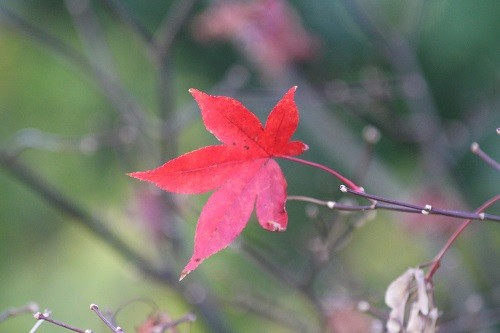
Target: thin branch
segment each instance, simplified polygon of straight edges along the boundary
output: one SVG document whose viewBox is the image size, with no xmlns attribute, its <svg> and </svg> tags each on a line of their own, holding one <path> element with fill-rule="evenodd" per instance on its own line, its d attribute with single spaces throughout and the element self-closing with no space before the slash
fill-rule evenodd
<svg viewBox="0 0 500 333">
<path fill-rule="evenodd" d="M 103 221 L 89 213 L 49 184 L 24 164 L 19 161 L 13 156 L 0 149 L 0 166 L 29 188 L 36 192 L 47 203 L 80 223 L 132 263 L 146 275 L 168 285 L 173 289 L 182 294 L 186 287 L 178 283 L 176 275 L 169 266 L 161 269 L 156 267 L 131 248 L 107 228 Z M 147 135 L 150 131 L 145 127 L 141 119 L 145 114 L 129 93 L 112 77 L 100 67 L 89 61 L 79 52 L 68 44 L 28 22 L 7 8 L 0 4 L 0 24 L 5 22 L 11 27 L 20 31 L 57 54 L 62 56 L 81 69 L 83 73 L 90 74 L 101 86 L 104 96 L 108 98 L 123 117 L 135 127 L 142 128 Z M 193 304 L 208 327 L 215 332 L 232 332 L 221 315 L 216 301 L 211 293 L 207 293 L 206 297 L 201 303 Z"/>
<path fill-rule="evenodd" d="M 118 333 L 122 333 L 124 332 L 122 328 L 120 326 L 116 326 L 116 328 L 111 321 L 107 318 L 104 315 L 99 309 L 98 305 L 94 304 L 91 304 L 90 307 L 91 310 L 95 312 L 100 319 L 105 323 L 105 325 L 109 327 L 113 332 Z"/>
<path fill-rule="evenodd" d="M 46 314 L 42 314 L 41 312 L 37 312 L 34 316 L 39 322 L 46 321 L 51 323 L 55 325 L 74 332 L 81 333 L 92 333 L 92 331 L 88 329 L 80 329 L 69 325 L 59 321 L 52 319 Z"/>
<path fill-rule="evenodd" d="M 37 312 L 39 307 L 38 304 L 34 303 L 35 302 L 31 302 L 21 307 L 15 308 L 10 308 L 5 311 L 0 313 L 0 323 L 11 317 L 12 317 L 24 314 Z"/>
<path fill-rule="evenodd" d="M 38 312 L 34 314 L 35 319 L 37 319 L 37 321 L 34 325 L 29 332 L 29 333 L 33 333 L 41 326 L 44 321 L 45 320 L 38 320 L 37 315 L 38 317 Z M 43 314 L 44 317 L 49 317 L 51 313 L 51 311 L 46 309 Z M 91 332 L 84 332 L 87 333 L 93 333 Z"/>
<path fill-rule="evenodd" d="M 435 273 L 439 267 L 442 259 L 445 254 L 454 242 L 458 237 L 471 223 L 473 219 L 468 219 L 456 230 L 433 260 L 428 272 L 426 279 L 430 281 Z M 500 195 L 497 195 L 487 201 L 476 210 L 476 213 L 480 215 L 482 211 L 483 211 L 492 205 L 500 200 Z"/>
<path fill-rule="evenodd" d="M 12 28 L 17 32 L 21 32 L 57 54 L 68 60 L 74 65 L 75 65 L 85 73 L 92 73 L 92 67 L 86 58 L 77 50 L 67 43 L 51 34 L 32 24 L 11 10 L 0 3 L 0 23 L 7 24 L 7 26 Z"/>
<path fill-rule="evenodd" d="M 117 79 L 115 64 L 112 58 L 110 49 L 105 37 L 99 21 L 96 16 L 91 6 L 90 1 L 70 0 L 64 0 L 68 12 L 73 21 L 76 31 L 82 43 L 90 63 L 94 68 L 105 69 L 112 78 L 116 80 Z"/>
<path fill-rule="evenodd" d="M 0 145 L 10 156 L 17 156 L 27 149 L 38 149 L 53 152 L 61 152 L 74 151 L 86 154 L 91 154 L 103 148 L 116 148 L 127 144 L 133 141 L 137 134 L 132 127 L 128 126 L 123 127 L 99 133 L 91 133 L 80 136 L 70 137 L 42 131 L 35 128 L 27 128 L 16 131 L 13 135 Z"/>
<path fill-rule="evenodd" d="M 292 195 L 287 197 L 287 200 L 308 202 L 322 206 L 325 206 L 331 209 L 339 210 L 344 211 L 362 211 L 371 210 L 377 208 L 373 205 L 366 205 L 362 206 L 343 204 L 333 201 L 325 201 L 318 199 L 306 196 L 298 196 Z"/>
<path fill-rule="evenodd" d="M 485 213 L 481 212 L 480 213 L 476 212 L 472 213 L 468 212 L 436 208 L 429 204 L 423 206 L 419 205 L 411 204 L 366 193 L 352 190 L 348 188 L 344 185 L 341 185 L 341 191 L 347 193 L 362 197 L 371 201 L 382 202 L 390 204 L 394 206 L 398 206 L 410 210 L 407 212 L 419 212 L 425 215 L 437 215 L 453 217 L 465 219 L 478 220 L 485 220 L 497 222 L 500 222 L 500 216 Z M 391 208 L 385 208 L 388 209 L 393 209 Z"/>
<path fill-rule="evenodd" d="M 153 42 L 157 60 L 161 63 L 170 52 L 171 45 L 172 45 L 189 16 L 194 6 L 198 0 L 176 0 L 170 7 L 155 35 Z"/>
<path fill-rule="evenodd" d="M 244 254 L 251 260 L 256 264 L 257 264 L 262 271 L 267 273 L 271 276 L 273 276 L 276 280 L 286 284 L 293 289 L 299 289 L 300 283 L 293 278 L 293 276 L 282 267 L 270 260 L 268 256 L 263 255 L 258 251 L 253 248 L 250 244 L 242 240 L 239 246 L 243 254 Z"/>
<path fill-rule="evenodd" d="M 136 267 L 147 276 L 153 278 L 162 283 L 166 284 L 171 288 L 181 294 L 185 291 L 185 285 L 178 283 L 177 274 L 174 273 L 171 267 L 166 266 L 161 269 L 156 267 L 119 238 L 111 230 L 107 228 L 104 222 L 86 211 L 49 184 L 25 165 L 13 157 L 0 150 L 0 167 L 4 169 L 14 177 L 36 193 L 51 206 L 71 217 L 76 221 L 80 223 Z M 231 332 L 231 330 L 222 318 L 217 305 L 216 301 L 209 292 L 201 303 L 192 304 L 204 319 L 204 322 L 216 333 Z"/>
<path fill-rule="evenodd" d="M 329 173 L 344 183 L 350 188 L 355 191 L 363 191 L 363 188 L 357 185 L 353 182 L 336 171 L 325 166 L 317 163 L 290 156 L 278 156 L 281 158 L 292 161 L 298 163 L 311 166 L 322 170 L 328 173 Z"/>
<path fill-rule="evenodd" d="M 130 11 L 129 9 L 123 1 L 115 0 L 102 0 L 105 5 L 123 22 L 138 36 L 145 42 L 148 44 L 152 42 L 153 38 L 152 34 L 148 30 Z"/>
<path fill-rule="evenodd" d="M 458 211 L 451 211 L 442 209 L 434 208 L 430 205 L 426 205 L 423 207 L 417 205 L 409 204 L 361 192 L 352 191 L 343 185 L 341 187 L 342 192 L 346 192 L 366 198 L 373 201 L 372 205 L 366 206 L 362 206 L 339 204 L 334 201 L 325 201 L 305 196 L 289 196 L 286 200 L 294 200 L 308 202 L 324 206 L 333 209 L 351 211 L 362 211 L 380 209 L 394 210 L 412 213 L 420 213 L 425 215 L 432 214 L 448 216 L 461 218 L 462 217 L 468 218 L 455 232 L 432 261 L 426 279 L 430 281 L 440 265 L 442 258 L 457 238 L 469 225 L 474 220 L 488 220 L 498 222 L 500 221 L 500 217 L 498 216 L 483 213 L 484 210 L 500 200 L 500 195 L 497 195 L 489 200 L 473 213 Z"/>
<path fill-rule="evenodd" d="M 479 157 L 486 163 L 493 168 L 498 171 L 500 171 L 500 164 L 482 150 L 477 142 L 475 142 L 471 144 L 471 152 Z"/>
<path fill-rule="evenodd" d="M 289 309 L 285 309 L 276 302 L 276 300 L 269 297 L 271 295 L 261 295 L 257 296 L 249 294 L 243 294 L 242 296 L 238 297 L 230 303 L 231 308 L 235 308 L 245 312 L 249 312 L 254 314 L 265 320 L 268 320 L 282 326 L 287 328 L 287 332 L 307 332 L 311 331 L 311 325 L 306 322 L 301 321 L 301 316 L 294 316 Z"/>
<path fill-rule="evenodd" d="M 142 125 L 144 115 L 146 114 L 142 108 L 124 86 L 118 77 L 110 51 L 99 23 L 90 5 L 89 1 L 65 0 L 66 6 L 73 19 L 75 27 L 87 53 L 88 62 L 96 80 L 100 85 L 105 95 L 112 103 L 118 112 L 125 116 L 127 121 L 137 126 Z"/>
<path fill-rule="evenodd" d="M 184 316 L 183 317 L 173 321 L 159 325 L 160 331 L 161 332 L 165 332 L 170 329 L 174 328 L 184 323 L 191 323 L 195 321 L 196 321 L 196 317 L 193 313 L 189 313 Z"/>
<path fill-rule="evenodd" d="M 0 23 L 5 23 L 10 27 L 24 34 L 56 54 L 61 56 L 80 69 L 82 73 L 89 75 L 99 83 L 105 95 L 113 105 L 118 112 L 123 114 L 127 120 L 133 121 L 135 126 L 140 127 L 144 113 L 139 105 L 124 88 L 119 83 L 116 78 L 111 76 L 101 67 L 96 65 L 93 61 L 89 61 L 83 54 L 69 44 L 58 38 L 52 34 L 34 25 L 18 15 L 13 11 L 1 4 L 0 5 Z M 89 59 L 93 59 L 92 55 L 89 55 Z"/>
<path fill-rule="evenodd" d="M 333 201 L 325 201 L 304 196 L 289 196 L 286 200 L 294 200 L 308 202 L 324 206 L 332 209 L 352 211 L 362 211 L 379 209 L 396 210 L 411 213 L 432 214 L 456 217 L 461 217 L 465 216 L 469 217 L 453 234 L 448 240 L 441 250 L 431 262 L 424 266 L 430 266 L 426 279 L 430 281 L 440 265 L 442 258 L 457 238 L 470 224 L 474 220 L 488 220 L 497 222 L 500 221 L 500 217 L 483 213 L 484 210 L 500 200 L 500 195 L 495 196 L 486 202 L 473 213 L 455 211 L 451 211 L 433 208 L 429 205 L 422 207 L 383 198 L 365 193 L 358 193 L 347 189 L 344 185 L 343 191 L 364 197 L 373 200 L 373 204 L 369 206 L 356 206 L 339 204 Z M 391 202 L 389 205 L 379 202 L 381 201 Z"/>
<path fill-rule="evenodd" d="M 155 34 L 152 38 L 149 45 L 151 54 L 157 68 L 157 79 L 158 117 L 161 121 L 161 125 L 159 135 L 160 163 L 177 156 L 179 125 L 175 108 L 175 84 L 173 79 L 174 67 L 172 61 L 171 52 L 172 46 L 182 28 L 187 21 L 193 7 L 197 0 L 177 0 L 171 4 L 169 9 Z M 183 246 L 182 237 L 172 237 L 171 241 L 172 245 L 172 250 L 175 254 L 179 254 L 180 250 Z M 175 206 L 171 193 L 162 192 L 163 204 L 167 207 Z M 178 233 L 178 224 L 173 222 L 172 227 L 172 233 Z"/>
<path fill-rule="evenodd" d="M 157 82 L 156 89 L 158 101 L 158 117 L 161 121 L 161 126 L 159 134 L 160 163 L 161 163 L 178 155 L 178 142 L 179 124 L 177 118 L 175 100 L 174 66 L 171 54 L 172 46 L 183 26 L 188 19 L 189 15 L 196 0 L 179 0 L 172 3 L 161 24 L 150 43 L 150 52 L 157 68 Z M 180 250 L 183 246 L 182 237 L 172 237 L 171 241 L 172 245 L 172 250 L 175 254 L 179 254 Z M 162 192 L 163 204 L 167 207 L 175 206 L 171 193 Z M 178 224 L 173 222 L 172 227 L 172 233 L 178 233 Z"/>
<path fill-rule="evenodd" d="M 122 116 L 126 123 L 133 128 L 137 128 L 146 138 L 150 137 L 150 127 L 157 123 L 145 118 L 147 114 L 128 91 L 124 88 L 116 78 L 111 76 L 103 67 L 95 64 L 95 61 L 88 60 L 94 58 L 90 54 L 88 58 L 75 48 L 68 43 L 39 27 L 34 25 L 5 6 L 0 3 L 0 24 L 4 24 L 16 32 L 24 35 L 36 42 L 49 51 L 62 58 L 88 76 L 100 85 L 103 96 L 108 99 L 116 112 Z M 143 144 L 142 147 L 145 151 L 151 152 L 150 145 Z"/>
<path fill-rule="evenodd" d="M 442 135 L 442 123 L 439 117 L 438 109 L 430 91 L 429 86 L 414 48 L 402 34 L 390 26 L 389 21 L 377 7 L 376 3 L 369 3 L 357 0 L 342 0 L 341 2 L 351 16 L 379 53 L 383 56 L 393 69 L 396 74 L 401 77 L 402 81 L 401 91 L 403 96 L 403 100 L 412 114 L 417 115 L 425 120 L 418 122 L 409 122 L 409 130 L 419 144 L 425 166 L 427 167 L 432 181 L 437 182 L 447 178 L 448 170 L 448 151 Z"/>
<path fill-rule="evenodd" d="M 55 188 L 51 186 L 29 168 L 16 158 L 0 151 L 0 165 L 13 176 L 38 194 L 44 200 L 50 205 L 81 223 L 86 228 L 103 240 L 120 253 L 142 271 L 147 274 L 156 278 L 167 281 L 175 287 L 177 280 L 173 272 L 169 267 L 162 270 L 155 268 L 151 263 L 130 247 L 114 234 L 106 225 L 102 220 L 90 214 L 77 204 L 65 196 Z"/>
<path fill-rule="evenodd" d="M 197 0 L 177 0 L 171 4 L 169 9 L 164 17 L 151 42 L 151 51 L 157 67 L 157 90 L 159 110 L 159 117 L 162 122 L 162 126 L 160 136 L 162 145 L 160 147 L 162 153 L 161 158 L 163 160 L 173 158 L 177 153 L 177 141 L 178 123 L 174 112 L 175 104 L 174 92 L 175 88 L 173 80 L 173 67 L 171 56 L 171 49 L 174 42 L 179 35 L 180 31 L 187 21 L 192 10 Z"/>
<path fill-rule="evenodd" d="M 240 250 L 264 272 L 268 274 L 280 283 L 284 283 L 292 289 L 298 291 L 317 309 L 319 314 L 321 311 L 321 306 L 319 300 L 315 297 L 314 292 L 307 283 L 308 279 L 300 281 L 295 278 L 281 266 L 277 265 L 267 256 L 262 255 L 259 251 L 255 250 L 248 242 L 241 241 Z"/>
<path fill-rule="evenodd" d="M 398 206 L 389 204 L 386 204 L 382 202 L 374 202 L 370 205 L 355 205 L 345 204 L 339 203 L 335 201 L 325 201 L 318 199 L 305 196 L 288 196 L 287 199 L 288 200 L 302 201 L 316 204 L 327 207 L 331 209 L 342 211 L 349 211 L 353 212 L 358 211 L 365 211 L 381 209 L 409 213 L 415 213 L 422 214 L 422 210 L 414 208 Z"/>
</svg>

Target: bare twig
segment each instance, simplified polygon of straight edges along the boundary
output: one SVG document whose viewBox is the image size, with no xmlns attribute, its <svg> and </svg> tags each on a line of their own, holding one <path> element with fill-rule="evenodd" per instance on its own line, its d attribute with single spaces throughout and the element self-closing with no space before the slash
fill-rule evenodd
<svg viewBox="0 0 500 333">
<path fill-rule="evenodd" d="M 304 322 L 300 316 L 291 316 L 290 312 L 280 306 L 276 300 L 264 295 L 255 295 L 247 293 L 245 293 L 230 302 L 231 308 L 235 308 L 258 315 L 260 317 L 279 324 L 289 329 L 286 331 L 295 332 L 311 332 L 311 323 Z"/>
<path fill-rule="evenodd" d="M 161 121 L 161 126 L 159 134 L 160 163 L 177 155 L 177 141 L 179 129 L 177 118 L 175 111 L 175 90 L 173 78 L 173 67 L 171 55 L 171 48 L 179 33 L 188 19 L 192 9 L 197 0 L 178 0 L 171 3 L 168 11 L 165 15 L 163 20 L 152 39 L 150 43 L 150 48 L 151 54 L 157 68 L 157 85 L 158 111 L 158 117 Z M 183 246 L 181 237 L 171 237 L 172 249 L 174 253 L 178 254 Z M 163 203 L 166 207 L 176 207 L 171 193 L 162 193 Z M 175 220 L 171 225 L 173 234 L 177 233 L 178 225 Z"/>
<path fill-rule="evenodd" d="M 45 132 L 35 128 L 28 128 L 22 129 L 16 132 L 4 143 L 0 145 L 10 156 L 17 156 L 27 149 L 37 149 L 54 152 L 59 152 L 76 151 L 85 154 L 90 154 L 94 153 L 100 149 L 105 148 L 119 147 L 131 142 L 135 139 L 137 132 L 131 127 L 127 126 L 99 133 L 90 133 L 82 136 L 74 137 L 64 136 L 52 133 Z"/>
<path fill-rule="evenodd" d="M 146 275 L 167 285 L 181 294 L 186 287 L 178 282 L 170 265 L 159 268 L 129 246 L 109 229 L 103 221 L 88 212 L 48 183 L 15 157 L 5 151 L 0 150 L 0 166 L 35 192 L 50 205 L 79 222 L 128 260 Z M 112 76 L 99 64 L 89 60 L 74 48 L 40 28 L 33 25 L 4 6 L 0 4 L 0 24 L 5 22 L 16 31 L 20 31 L 49 49 L 64 57 L 81 69 L 83 73 L 90 74 L 101 85 L 104 95 L 111 101 L 115 108 L 131 126 L 142 129 L 142 117 L 146 115 L 130 94 L 121 84 L 117 78 Z M 193 305 L 211 330 L 218 332 L 227 332 L 231 331 L 221 316 L 213 296 L 208 292 L 205 298 L 202 302 Z M 88 21 L 84 22 L 88 17 L 89 3 L 66 0 L 73 13 L 76 24 L 79 28 L 82 40 L 86 41 L 89 51 L 94 52 L 94 47 L 98 48 L 103 45 L 94 44 L 93 36 L 89 36 Z M 170 146 L 176 146 L 175 141 L 169 141 Z M 146 134 L 151 130 L 144 127 Z M 93 53 L 88 56 L 92 58 Z"/>
<path fill-rule="evenodd" d="M 314 295 L 314 291 L 312 290 L 311 277 L 314 274 L 309 274 L 306 278 L 300 280 L 294 277 L 282 267 L 281 267 L 254 248 L 248 242 L 241 241 L 240 248 L 245 255 L 257 265 L 263 271 L 280 283 L 283 283 L 289 286 L 290 288 L 299 292 L 318 310 L 318 313 L 321 313 L 321 307 L 320 300 Z"/>
<path fill-rule="evenodd" d="M 0 23 L 5 23 L 17 32 L 21 32 L 32 39 L 56 54 L 61 56 L 77 67 L 83 73 L 89 75 L 99 83 L 104 93 L 104 96 L 110 100 L 116 111 L 122 114 L 129 123 L 141 129 L 144 113 L 140 106 L 136 101 L 126 90 L 116 77 L 112 76 L 100 66 L 96 65 L 94 60 L 90 61 L 79 51 L 67 43 L 39 27 L 37 27 L 18 15 L 13 11 L 1 4 L 0 5 Z M 91 54 L 88 59 L 94 59 Z"/>
<path fill-rule="evenodd" d="M 16 31 L 24 34 L 57 54 L 70 61 L 74 65 L 75 65 L 85 73 L 92 73 L 92 67 L 85 57 L 78 51 L 67 43 L 44 30 L 32 24 L 2 4 L 0 2 L 0 23 L 5 24 Z"/>
<path fill-rule="evenodd" d="M 0 313 L 0 323 L 7 319 L 11 317 L 20 315 L 24 314 L 37 312 L 39 307 L 37 303 L 31 302 L 30 302 L 25 305 L 21 307 L 14 308 L 10 308 L 5 311 Z"/>
<path fill-rule="evenodd" d="M 490 166 L 495 169 L 495 170 L 500 171 L 500 163 L 499 163 L 492 158 L 482 150 L 477 142 L 475 142 L 471 144 L 471 152 L 478 156 L 479 157 Z"/>
<path fill-rule="evenodd" d="M 29 332 L 29 333 L 33 333 L 41 326 L 44 321 L 37 318 L 38 312 L 34 314 L 35 319 L 37 319 L 37 321 L 34 325 Z M 45 311 L 44 309 L 43 316 L 45 317 L 49 317 L 51 313 L 51 311 L 47 309 Z"/>
<path fill-rule="evenodd" d="M 91 68 L 95 78 L 100 85 L 105 95 L 113 104 L 118 112 L 127 117 L 126 120 L 136 126 L 142 125 L 145 113 L 142 108 L 124 86 L 117 75 L 113 60 L 110 53 L 108 45 L 104 37 L 98 21 L 90 5 L 89 1 L 65 0 L 68 11 L 72 16 L 78 33 L 87 53 L 88 62 Z"/>
<path fill-rule="evenodd" d="M 384 206 L 383 209 L 398 210 L 404 209 L 405 212 L 416 213 L 420 213 L 424 215 L 438 215 L 475 220 L 485 220 L 497 222 L 500 222 L 500 216 L 479 212 L 470 213 L 470 212 L 450 210 L 433 207 L 430 203 L 423 206 L 419 205 L 411 204 L 391 199 L 389 199 L 364 192 L 354 191 L 348 188 L 344 185 L 341 185 L 341 191 L 347 193 L 362 197 L 371 201 L 388 203 L 393 206 Z M 399 206 L 402 209 L 394 209 Z"/>
<path fill-rule="evenodd" d="M 189 313 L 184 316 L 176 320 L 174 320 L 170 322 L 159 325 L 159 328 L 160 332 L 165 332 L 169 329 L 174 328 L 184 323 L 191 323 L 195 321 L 196 317 L 193 313 Z"/>
<path fill-rule="evenodd" d="M 433 260 L 426 277 L 430 281 L 439 267 L 442 259 L 445 254 L 454 242 L 463 231 L 469 226 L 473 219 L 468 219 L 456 230 Z M 483 211 L 492 205 L 500 200 L 500 195 L 497 195 L 487 201 L 476 210 L 476 214 L 481 215 Z"/>
<path fill-rule="evenodd" d="M 367 3 L 357 0 L 343 0 L 342 3 L 350 15 L 373 44 L 375 48 L 386 60 L 390 64 L 394 71 L 402 79 L 401 90 L 403 99 L 409 110 L 419 121 L 410 121 L 408 130 L 419 144 L 423 161 L 433 182 L 438 183 L 447 178 L 449 155 L 442 133 L 442 127 L 437 108 L 415 50 L 405 37 L 392 28 L 375 3 Z"/>
<path fill-rule="evenodd" d="M 120 326 L 116 326 L 109 320 L 104 315 L 99 309 L 98 305 L 94 304 L 91 304 L 90 307 L 91 310 L 95 312 L 100 319 L 105 323 L 105 325 L 109 327 L 113 332 L 118 333 L 122 333 L 124 332 L 122 328 Z"/>
<path fill-rule="evenodd" d="M 64 323 L 53 319 L 49 317 L 47 313 L 45 313 L 37 312 L 33 317 L 39 321 L 39 323 L 45 321 L 49 322 L 55 325 L 66 329 L 72 331 L 79 333 L 92 333 L 92 331 L 88 329 L 80 329 Z"/>
<path fill-rule="evenodd" d="M 145 42 L 148 44 L 152 42 L 153 38 L 152 34 L 148 30 L 130 11 L 129 9 L 123 1 L 115 0 L 102 0 L 104 4 L 108 6 L 112 12 L 134 32 L 138 36 Z"/>
<path fill-rule="evenodd" d="M 178 133 L 177 121 L 174 112 L 174 88 L 172 78 L 172 61 L 170 55 L 172 46 L 182 28 L 187 21 L 192 10 L 197 0 L 177 0 L 172 3 L 162 22 L 156 32 L 152 42 L 152 55 L 156 63 L 157 69 L 157 92 L 159 104 L 159 117 L 162 121 L 162 126 L 160 135 L 162 144 L 161 147 L 162 154 L 161 159 L 164 160 L 174 157 L 177 153 L 177 131 Z"/>
<path fill-rule="evenodd" d="M 109 229 L 107 228 L 105 223 L 98 218 L 90 214 L 77 204 L 65 196 L 56 189 L 51 186 L 44 180 L 16 158 L 8 155 L 4 152 L 0 151 L 0 166 L 17 179 L 33 190 L 50 205 L 70 216 L 80 223 L 93 233 L 103 240 L 120 253 L 145 273 L 151 276 L 168 281 L 175 287 L 173 282 L 177 280 L 171 268 L 157 269 L 147 260 L 132 249 L 119 238 Z"/>
<path fill-rule="evenodd" d="M 362 187 L 357 185 L 352 181 L 341 174 L 335 170 L 332 169 L 318 163 L 313 162 L 290 156 L 278 156 L 281 158 L 292 161 L 298 163 L 314 167 L 322 170 L 332 175 L 344 183 L 351 189 L 355 191 L 360 191 L 362 193 L 363 189 Z"/>
<path fill-rule="evenodd" d="M 6 170 L 15 178 L 34 191 L 45 201 L 51 206 L 55 208 L 79 222 L 98 237 L 115 250 L 147 276 L 155 279 L 162 283 L 166 284 L 175 291 L 181 293 L 185 290 L 185 286 L 178 283 L 178 279 L 171 266 L 166 266 L 162 268 L 158 268 L 130 247 L 107 227 L 103 221 L 89 213 L 49 184 L 29 168 L 14 157 L 7 154 L 0 150 L 0 167 Z M 222 318 L 216 305 L 216 301 L 211 294 L 208 293 L 203 302 L 193 304 L 197 309 L 207 324 L 215 332 L 231 332 Z"/>
<path fill-rule="evenodd" d="M 177 0 L 171 4 L 168 12 L 165 16 L 160 26 L 155 34 L 154 41 L 154 47 L 156 55 L 156 59 L 161 63 L 169 53 L 171 46 L 177 37 L 179 32 L 184 25 L 190 14 L 194 6 L 198 0 Z"/>
</svg>

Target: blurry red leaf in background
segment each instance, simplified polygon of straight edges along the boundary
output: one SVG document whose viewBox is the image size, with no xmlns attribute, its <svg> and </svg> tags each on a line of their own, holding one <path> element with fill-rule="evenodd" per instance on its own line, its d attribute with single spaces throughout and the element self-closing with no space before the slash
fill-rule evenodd
<svg viewBox="0 0 500 333">
<path fill-rule="evenodd" d="M 271 231 L 285 231 L 288 219 L 285 207 L 287 182 L 279 166 L 273 157 L 295 156 L 303 152 L 308 148 L 304 143 L 290 140 L 298 125 L 299 117 L 294 98 L 296 86 L 289 90 L 272 110 L 264 127 L 258 118 L 237 100 L 222 96 L 211 96 L 195 89 L 189 90 L 200 107 L 205 127 L 224 144 L 205 147 L 180 156 L 153 170 L 131 173 L 130 176 L 153 183 L 165 191 L 181 193 L 201 193 L 216 189 L 203 208 L 198 221 L 195 237 L 193 255 L 181 275 L 181 279 L 194 269 L 205 259 L 228 246 L 242 231 L 249 219 L 255 206 L 257 218 L 262 227 Z"/>
<path fill-rule="evenodd" d="M 193 26 L 194 37 L 203 42 L 217 40 L 224 40 L 233 43 L 240 52 L 257 67 L 264 76 L 279 77 L 295 63 L 309 60 L 317 54 L 320 48 L 319 39 L 306 31 L 298 14 L 288 2 L 283 0 L 227 1 L 215 1 L 201 14 L 195 20 Z"/>
</svg>

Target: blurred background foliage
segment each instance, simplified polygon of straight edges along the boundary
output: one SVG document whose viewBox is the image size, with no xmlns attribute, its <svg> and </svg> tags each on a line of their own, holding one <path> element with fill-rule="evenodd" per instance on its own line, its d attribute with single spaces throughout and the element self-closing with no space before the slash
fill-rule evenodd
<svg viewBox="0 0 500 333">
<path fill-rule="evenodd" d="M 170 196 L 127 177 L 126 172 L 150 169 L 179 154 L 217 141 L 203 127 L 198 110 L 187 91 L 191 86 L 211 93 L 237 97 L 262 119 L 290 86 L 298 85 L 297 100 L 302 118 L 296 137 L 311 146 L 304 158 L 333 167 L 364 186 L 368 192 L 411 202 L 470 211 L 499 192 L 499 173 L 469 152 L 474 140 L 491 156 L 500 161 L 500 138 L 494 130 L 500 126 L 500 3 L 496 0 L 383 1 L 345 0 L 280 1 L 276 0 L 234 1 L 0 0 L 0 311 L 32 301 L 51 310 L 53 317 L 79 327 L 105 333 L 107 329 L 87 307 L 93 302 L 112 312 L 124 306 L 117 316 L 118 324 L 132 332 L 156 308 L 177 320 L 192 311 L 198 318 L 193 324 L 181 324 L 180 332 L 360 332 L 375 324 L 373 318 L 353 312 L 353 306 L 361 299 L 386 312 L 383 297 L 386 286 L 408 267 L 429 262 L 459 223 L 457 219 L 406 215 L 400 213 L 344 214 L 296 201 L 287 203 L 290 218 L 289 229 L 283 234 L 265 233 L 253 220 L 235 245 L 211 258 L 181 283 L 175 281 L 191 252 L 196 219 L 207 196 Z M 500 232 L 496 222 L 474 223 L 450 251 L 434 279 L 443 332 L 495 332 L 499 330 L 500 292 Z M 309 167 L 282 162 L 291 195 L 306 195 L 325 200 L 355 200 L 339 193 L 337 180 Z M 1 332 L 27 332 L 35 322 L 29 314 L 0 322 Z M 372 145 L 363 140 L 363 133 L 376 127 L 381 140 Z M 44 324 L 37 332 L 64 331 Z"/>
</svg>

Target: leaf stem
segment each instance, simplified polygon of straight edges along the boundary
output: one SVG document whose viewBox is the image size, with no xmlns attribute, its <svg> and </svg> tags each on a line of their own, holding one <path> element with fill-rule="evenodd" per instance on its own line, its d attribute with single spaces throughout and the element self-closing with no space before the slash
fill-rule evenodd
<svg viewBox="0 0 500 333">
<path fill-rule="evenodd" d="M 331 174 L 342 182 L 346 184 L 348 187 L 354 191 L 359 192 L 364 192 L 364 189 L 342 175 L 338 172 L 323 165 L 313 162 L 294 157 L 288 156 L 278 156 L 281 158 L 289 160 L 294 162 L 303 164 L 317 168 Z"/>
</svg>

